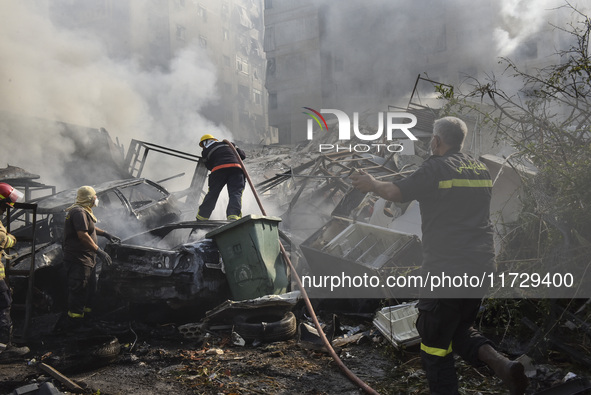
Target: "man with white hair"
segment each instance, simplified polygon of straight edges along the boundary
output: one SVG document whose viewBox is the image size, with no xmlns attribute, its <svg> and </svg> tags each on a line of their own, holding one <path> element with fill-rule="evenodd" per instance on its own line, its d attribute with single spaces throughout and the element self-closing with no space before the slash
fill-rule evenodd
<svg viewBox="0 0 591 395">
<path fill-rule="evenodd" d="M 89 186 L 83 186 L 78 189 L 75 203 L 66 209 L 67 215 L 65 220 L 63 249 L 64 255 L 64 262 L 68 276 L 68 327 L 72 329 L 81 328 L 85 314 L 91 312 L 92 308 L 91 304 L 96 288 L 96 255 L 107 265 L 111 264 L 111 257 L 97 245 L 97 235 L 105 237 L 111 242 L 120 242 L 119 238 L 110 234 L 96 226 L 97 219 L 91 209 L 99 204 L 95 190 Z"/>
<path fill-rule="evenodd" d="M 467 133 L 467 125 L 457 117 L 445 117 L 435 121 L 430 146 L 432 154 L 416 171 L 404 179 L 391 182 L 379 181 L 365 172 L 351 176 L 353 186 L 363 192 L 373 192 L 386 199 L 396 202 L 419 201 L 421 214 L 423 255 L 422 272 L 433 276 L 492 273 L 495 269 L 493 235 L 493 230 L 490 220 L 490 204 L 492 189 L 492 182 L 489 172 L 483 163 L 460 151 Z M 468 287 L 454 290 L 450 287 L 430 299 L 422 298 L 418 302 L 419 316 L 415 325 L 421 337 L 421 357 L 429 385 L 431 394 L 458 394 L 458 385 L 453 356 L 454 352 L 473 365 L 488 364 L 509 389 L 511 395 L 524 394 L 528 381 L 521 363 L 509 360 L 497 352 L 490 341 L 473 328 L 483 295 L 479 290 Z"/>
</svg>

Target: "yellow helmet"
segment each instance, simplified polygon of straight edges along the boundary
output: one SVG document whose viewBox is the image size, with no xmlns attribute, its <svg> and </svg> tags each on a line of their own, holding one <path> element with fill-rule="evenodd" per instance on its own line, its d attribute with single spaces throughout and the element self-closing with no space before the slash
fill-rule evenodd
<svg viewBox="0 0 591 395">
<path fill-rule="evenodd" d="M 210 134 L 204 134 L 201 138 L 199 144 L 199 146 L 203 147 L 203 142 L 207 140 L 212 139 L 218 141 L 215 137 Z"/>
</svg>

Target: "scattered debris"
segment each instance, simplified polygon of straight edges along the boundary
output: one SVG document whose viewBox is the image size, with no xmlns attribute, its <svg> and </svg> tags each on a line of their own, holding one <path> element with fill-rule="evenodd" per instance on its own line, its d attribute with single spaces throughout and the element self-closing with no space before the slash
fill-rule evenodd
<svg viewBox="0 0 591 395">
<path fill-rule="evenodd" d="M 303 348 L 311 350 L 322 351 L 327 352 L 326 348 L 320 337 L 318 330 L 314 326 L 304 322 L 299 324 L 298 335 L 298 345 Z"/>
<path fill-rule="evenodd" d="M 416 236 L 397 232 L 386 228 L 360 222 L 352 223 L 344 219 L 334 218 L 300 245 L 302 251 L 306 259 L 310 272 L 320 278 L 337 274 L 342 272 L 351 277 L 356 276 L 375 276 L 382 279 L 384 285 L 386 277 L 393 275 L 407 275 L 419 270 L 422 258 L 422 254 L 420 242 Z M 388 287 L 356 287 L 350 284 L 342 284 L 334 289 L 319 286 L 319 290 L 311 289 L 311 296 L 315 291 L 319 293 L 318 297 L 347 298 L 381 298 L 400 297 L 400 295 L 391 295 L 392 289 Z M 408 288 L 406 298 L 419 297 L 412 288 Z"/>
<path fill-rule="evenodd" d="M 34 383 L 23 386 L 15 389 L 13 393 L 15 395 L 59 395 L 64 394 L 58 390 L 51 382 L 45 382 L 41 384 Z"/>
<path fill-rule="evenodd" d="M 418 344 L 420 341 L 420 337 L 416 328 L 415 323 L 418 316 L 418 311 L 416 307 L 417 302 L 412 302 L 383 308 L 377 312 L 373 324 L 388 341 L 397 348 L 403 348 Z"/>
<path fill-rule="evenodd" d="M 38 365 L 39 368 L 53 377 L 63 384 L 67 389 L 76 393 L 81 393 L 85 390 L 72 380 L 58 371 L 54 368 L 42 362 L 41 361 Z"/>
<path fill-rule="evenodd" d="M 428 154 L 420 142 L 412 146 L 413 156 L 384 152 L 383 156 L 354 152 L 317 153 L 313 150 L 318 140 L 298 149 L 268 146 L 250 157 L 260 179 L 257 190 L 277 200 L 282 218 L 251 215 L 232 223 L 225 221 L 179 222 L 188 211 L 189 202 L 199 198 L 206 176 L 198 158 L 135 139 L 124 161 L 128 173 L 139 178 L 148 152 L 166 151 L 187 160 L 196 166 L 190 188 L 170 195 L 160 184 L 138 178 L 96 187 L 102 205 L 95 209 L 103 227 L 124 238 L 122 243 L 105 246 L 114 259 L 114 264 L 101 270 L 99 285 L 105 308 L 93 322 L 93 336 L 103 333 L 102 342 L 110 351 L 93 355 L 100 364 L 77 364 L 80 371 L 72 374 L 90 383 L 86 391 L 117 392 L 113 378 L 129 377 L 127 391 L 140 393 L 144 387 L 156 392 L 188 393 L 197 386 L 202 393 L 289 393 L 303 386 L 315 393 L 356 393 L 358 388 L 344 380 L 326 353 L 317 331 L 300 312 L 299 291 L 291 292 L 289 275 L 275 242 L 281 239 L 306 273 L 325 274 L 345 266 L 353 272 L 372 272 L 380 277 L 401 271 L 407 274 L 420 267 L 421 254 L 418 204 L 395 204 L 351 189 L 347 176 L 361 168 L 380 179 L 391 180 L 410 174 Z M 329 315 L 322 330 L 355 373 L 384 393 L 418 393 L 427 389 L 424 374 L 420 367 L 415 303 L 396 300 L 396 305 L 363 311 L 367 315 Z M 40 271 L 35 284 L 36 314 L 32 322 L 50 328 L 56 323 L 61 285 L 59 278 L 61 210 L 74 199 L 70 190 L 51 197 L 37 199 L 41 219 L 38 224 L 39 247 L 34 266 Z M 68 390 L 79 384 L 57 371 L 81 354 L 76 350 L 59 351 L 54 335 L 45 333 L 39 344 L 30 338 L 35 354 L 29 366 L 21 362 L 10 369 L 14 382 L 0 382 L 1 390 L 25 384 L 35 374 L 21 375 L 15 371 L 37 366 L 46 368 Z M 548 369 L 530 359 L 526 370 L 538 391 L 561 385 L 572 390 L 589 383 L 571 364 L 561 369 Z M 585 352 L 566 344 L 558 335 L 532 324 L 535 341 L 546 338 L 549 345 L 586 367 L 591 363 Z M 492 393 L 503 388 L 487 372 L 459 364 L 459 370 L 473 390 Z M 588 320 L 563 309 L 560 329 L 589 337 Z M 30 266 L 24 254 L 8 269 L 13 286 L 19 289 L 19 270 L 27 270 Z M 13 225 L 21 225 L 19 242 L 25 239 L 32 219 L 15 210 L 12 214 Z M 161 305 L 180 314 L 173 319 L 149 319 Z M 138 222 L 143 228 L 117 230 L 122 218 Z M 426 125 L 433 114 L 417 107 L 418 120 Z M 388 299 L 394 295 L 380 293 L 377 300 Z M 347 289 L 342 296 L 348 299 L 356 297 Z M 499 180 L 510 172 L 503 167 Z M 39 177 L 22 176 L 28 182 Z M 178 178 L 174 174 L 160 181 Z"/>
<path fill-rule="evenodd" d="M 588 379 L 582 378 L 575 378 L 566 381 L 550 388 L 536 393 L 536 395 L 580 395 L 589 393 L 589 390 L 591 390 L 591 383 Z"/>
<path fill-rule="evenodd" d="M 202 324 L 196 323 L 189 323 L 187 324 L 181 325 L 178 329 L 182 336 L 186 338 L 187 339 L 197 339 L 203 336 L 203 328 Z"/>
<path fill-rule="evenodd" d="M 241 335 L 234 331 L 233 330 L 231 334 L 232 344 L 236 346 L 242 347 L 246 345 L 246 341 L 242 337 Z"/>
<path fill-rule="evenodd" d="M 211 348 L 206 351 L 206 355 L 223 355 L 224 353 L 225 352 L 221 349 L 217 348 Z"/>
<path fill-rule="evenodd" d="M 7 168 L 0 168 L 0 181 L 5 182 L 11 184 L 16 182 L 18 185 L 18 181 L 39 179 L 41 175 L 30 173 L 24 169 L 16 166 L 7 165 Z"/>
</svg>

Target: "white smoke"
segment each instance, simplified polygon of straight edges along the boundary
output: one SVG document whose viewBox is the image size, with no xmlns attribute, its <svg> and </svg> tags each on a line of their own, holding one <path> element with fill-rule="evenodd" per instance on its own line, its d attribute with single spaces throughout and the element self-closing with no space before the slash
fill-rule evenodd
<svg viewBox="0 0 591 395">
<path fill-rule="evenodd" d="M 0 117 L 0 129 L 3 139 L 0 149 L 0 167 L 8 163 L 41 175 L 43 182 L 62 186 L 66 170 L 60 158 L 69 158 L 75 151 L 72 143 L 59 138 L 60 127 L 44 122 L 36 123 L 33 119 L 64 122 L 85 127 L 104 128 L 124 145 L 132 138 L 143 140 L 199 154 L 198 139 L 205 132 L 218 135 L 222 138 L 231 138 L 230 133 L 222 127 L 213 124 L 199 113 L 204 106 L 217 100 L 215 68 L 198 46 L 188 46 L 174 57 L 166 71 L 146 71 L 131 57 L 124 59 L 110 58 L 103 43 L 91 35 L 57 26 L 51 22 L 47 12 L 38 1 L 20 1 L 0 0 L 0 109 L 5 115 Z M 17 122 L 16 118 L 26 118 L 27 122 Z"/>
<path fill-rule="evenodd" d="M 557 9 L 566 5 L 565 0 L 502 0 L 500 4 L 498 25 L 494 31 L 494 36 L 496 43 L 498 56 L 513 56 L 523 43 L 535 37 L 542 29 L 546 29 L 550 27 L 550 23 L 554 21 L 557 13 Z"/>
<path fill-rule="evenodd" d="M 232 139 L 230 132 L 203 117 L 204 107 L 217 100 L 215 67 L 199 46 L 188 46 L 174 55 L 168 66 L 161 70 L 146 70 L 134 56 L 109 56 L 106 42 L 79 24 L 75 30 L 52 23 L 48 15 L 52 2 L 29 0 L 18 1 L 0 0 L 0 111 L 18 115 L 96 128 L 103 127 L 124 145 L 133 138 L 199 154 L 198 139 L 204 133 L 210 133 L 221 139 Z M 448 84 L 443 76 L 473 71 L 472 64 L 485 74 L 496 67 L 499 56 L 516 57 L 523 44 L 548 27 L 556 7 L 565 6 L 564 0 L 501 0 L 497 2 L 458 0 L 440 1 L 420 0 L 406 3 L 387 0 L 333 2 L 325 0 L 315 0 L 311 3 L 329 10 L 319 23 L 332 41 L 334 53 L 348 53 L 340 82 L 349 86 L 335 85 L 334 89 L 366 92 L 351 106 L 360 112 L 370 96 L 392 104 L 393 100 L 407 99 L 417 75 L 427 72 L 431 78 Z M 26 125 L 8 122 L 0 115 L 0 131 L 4 138 L 0 148 L 0 167 L 8 163 L 39 174 L 46 183 L 58 185 L 66 172 L 59 158 L 68 158 L 76 149 L 72 142 L 59 138 L 60 127 L 30 120 Z M 447 46 L 440 39 L 445 36 L 445 30 L 439 28 L 441 19 L 447 22 L 447 39 L 462 41 L 455 52 L 451 42 Z M 432 61 L 429 71 L 424 67 L 426 60 L 444 56 L 448 59 L 440 64 Z M 385 27 L 377 32 L 368 28 L 370 22 Z M 560 27 L 566 22 L 554 20 Z M 351 19 L 351 9 L 356 17 Z"/>
</svg>

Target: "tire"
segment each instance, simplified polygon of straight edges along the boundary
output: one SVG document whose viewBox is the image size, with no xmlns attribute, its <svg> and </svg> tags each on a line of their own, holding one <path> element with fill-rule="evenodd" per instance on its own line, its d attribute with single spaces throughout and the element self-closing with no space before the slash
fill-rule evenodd
<svg viewBox="0 0 591 395">
<path fill-rule="evenodd" d="M 264 312 L 244 313 L 236 316 L 233 321 L 234 325 L 234 331 L 238 333 L 244 340 L 258 340 L 268 342 L 287 340 L 294 336 L 297 328 L 295 315 L 290 311 L 284 313 L 270 312 Z"/>
<path fill-rule="evenodd" d="M 62 356 L 52 363 L 58 369 L 64 373 L 71 374 L 79 373 L 95 369 L 116 362 L 118 358 L 121 348 L 120 342 L 116 337 L 109 335 L 99 335 L 76 340 L 75 347 L 62 350 Z"/>
<path fill-rule="evenodd" d="M 121 349 L 121 345 L 116 337 L 111 337 L 113 338 L 109 339 L 104 343 L 98 346 L 92 350 L 92 355 L 103 362 L 108 363 L 116 360 L 119 354 Z"/>
</svg>

